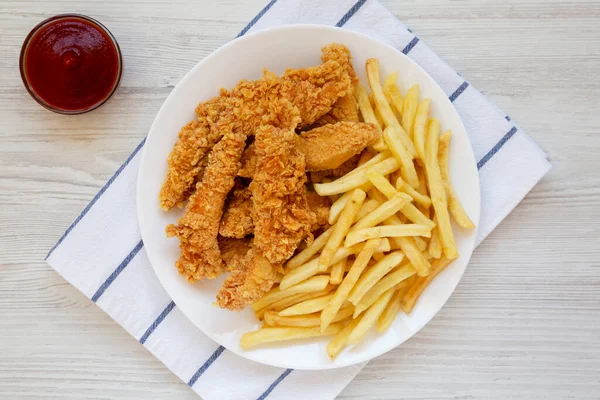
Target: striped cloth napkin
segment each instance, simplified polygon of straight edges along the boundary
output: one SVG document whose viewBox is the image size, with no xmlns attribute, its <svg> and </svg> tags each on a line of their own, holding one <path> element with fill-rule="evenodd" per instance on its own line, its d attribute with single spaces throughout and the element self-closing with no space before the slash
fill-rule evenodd
<svg viewBox="0 0 600 400">
<path fill-rule="evenodd" d="M 163 289 L 153 272 L 144 250 L 137 224 L 135 190 L 143 140 L 48 253 L 47 261 L 55 270 L 98 305 L 205 400 L 252 399 L 333 399 L 352 380 L 365 364 L 328 371 L 305 371 L 277 368 L 254 363 L 227 351 L 207 337 L 185 318 Z M 272 0 L 238 35 L 272 26 L 297 23 L 315 23 L 338 26 L 368 34 L 399 49 L 421 65 L 439 84 L 454 104 L 467 128 L 478 164 L 482 194 L 482 205 L 478 244 L 493 230 L 547 172 L 550 166 L 543 151 L 506 116 L 434 53 L 415 35 L 375 0 Z"/>
</svg>

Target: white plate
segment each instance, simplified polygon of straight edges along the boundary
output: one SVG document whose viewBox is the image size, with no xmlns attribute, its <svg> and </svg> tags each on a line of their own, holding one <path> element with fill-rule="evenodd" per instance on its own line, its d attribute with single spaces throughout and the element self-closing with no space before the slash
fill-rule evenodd
<svg viewBox="0 0 600 400">
<path fill-rule="evenodd" d="M 453 133 L 450 157 L 450 172 L 457 192 L 467 213 L 473 221 L 478 222 L 480 211 L 480 191 L 475 159 L 464 127 L 456 111 L 442 90 L 428 74 L 401 52 L 364 35 L 338 28 L 313 25 L 296 25 L 265 30 L 235 40 L 220 48 L 195 66 L 177 85 L 163 104 L 149 132 L 143 152 L 139 174 L 137 191 L 138 219 L 147 254 L 155 272 L 165 289 L 183 313 L 207 335 L 230 351 L 254 361 L 280 367 L 300 369 L 331 369 L 367 361 L 396 347 L 411 337 L 432 319 L 449 298 L 461 278 L 472 253 L 476 236 L 475 230 L 468 231 L 455 227 L 457 245 L 460 255 L 424 292 L 411 316 L 401 314 L 385 334 L 371 333 L 362 344 L 343 352 L 332 362 L 326 352 L 327 339 L 305 340 L 262 346 L 252 350 L 241 350 L 239 343 L 240 336 L 245 332 L 256 329 L 260 326 L 249 308 L 240 313 L 223 310 L 212 305 L 223 278 L 191 285 L 179 274 L 174 265 L 179 256 L 178 239 L 165 237 L 165 226 L 179 219 L 181 211 L 164 212 L 159 208 L 158 195 L 167 171 L 167 158 L 176 140 L 179 129 L 195 117 L 194 110 L 198 103 L 218 95 L 220 87 L 231 88 L 242 78 L 255 79 L 261 78 L 263 67 L 281 74 L 285 69 L 312 66 L 320 63 L 321 47 L 332 42 L 343 43 L 352 51 L 355 68 L 363 84 L 367 86 L 364 64 L 367 58 L 379 58 L 383 74 L 399 70 L 399 85 L 404 91 L 410 84 L 420 84 L 422 98 L 430 97 L 432 114 L 440 120 L 443 130 L 452 129 Z"/>
</svg>

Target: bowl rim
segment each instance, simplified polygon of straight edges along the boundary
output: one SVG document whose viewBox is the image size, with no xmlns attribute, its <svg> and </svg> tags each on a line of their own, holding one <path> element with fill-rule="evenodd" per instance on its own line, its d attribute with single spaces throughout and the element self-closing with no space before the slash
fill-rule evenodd
<svg viewBox="0 0 600 400">
<path fill-rule="evenodd" d="M 121 49 L 116 39 L 109 29 L 97 20 L 91 17 L 82 14 L 74 13 L 63 13 L 47 18 L 36 25 L 27 35 L 21 47 L 19 59 L 19 65 L 20 75 L 23 83 L 30 96 L 39 104 L 50 111 L 60 114 L 67 115 L 76 115 L 86 113 L 95 110 L 107 102 L 113 95 L 119 86 L 123 70 L 123 63 Z M 117 53 L 118 70 L 116 79 L 109 93 L 100 101 L 84 109 L 72 110 L 68 110 L 53 106 L 48 103 L 38 95 L 29 82 L 26 71 L 25 62 L 28 48 L 32 39 L 45 26 L 56 21 L 69 18 L 77 18 L 88 22 L 94 25 L 104 32 L 111 41 Z"/>
<path fill-rule="evenodd" d="M 377 42 L 391 51 L 398 53 L 405 58 L 433 82 L 443 94 L 443 89 L 428 72 L 408 56 L 392 46 L 374 37 L 345 28 L 316 24 L 292 24 L 265 28 L 237 38 L 216 49 L 203 59 L 196 63 L 180 80 L 164 101 L 157 113 L 145 139 L 147 144 L 151 135 L 158 135 L 156 127 L 157 121 L 162 119 L 168 104 L 175 101 L 174 93 L 179 85 L 187 81 L 191 75 L 205 63 L 209 62 L 223 50 L 240 42 L 256 40 L 262 36 L 267 36 L 281 31 L 298 30 L 343 31 L 352 35 Z M 304 370 L 328 370 L 347 367 L 369 361 L 398 347 L 414 336 L 433 320 L 450 298 L 464 275 L 475 248 L 475 239 L 473 239 L 473 245 L 465 262 L 465 266 L 449 295 L 435 310 L 431 318 L 415 329 L 411 336 L 392 347 L 386 347 L 368 354 L 366 357 L 360 359 L 328 366 L 315 365 L 314 367 L 305 367 L 297 368 L 281 362 L 265 362 L 251 356 L 251 351 L 239 351 L 230 348 L 219 340 L 213 332 L 205 330 L 199 327 L 184 309 L 180 309 L 190 322 L 217 344 L 222 346 L 234 354 L 254 362 L 281 368 L 292 368 Z M 138 176 L 136 188 L 136 203 L 138 222 L 143 241 L 145 220 L 140 205 L 143 201 L 141 188 L 142 183 Z M 481 215 L 481 192 L 478 178 L 473 189 L 476 193 L 477 206 L 475 211 L 476 215 L 473 222 L 476 226 L 472 234 L 476 238 Z M 140 162 L 140 172 L 148 162 L 149 151 L 143 148 Z M 476 173 L 476 161 L 470 140 L 467 134 L 467 140 L 470 145 L 469 163 L 473 165 Z M 446 95 L 445 100 L 449 103 L 458 117 L 458 121 L 466 135 L 467 131 L 461 117 Z M 152 261 L 151 251 L 147 251 L 148 259 L 155 273 L 159 277 L 157 270 Z M 177 304 L 175 299 L 178 295 L 173 296 L 167 291 L 172 300 Z"/>
</svg>

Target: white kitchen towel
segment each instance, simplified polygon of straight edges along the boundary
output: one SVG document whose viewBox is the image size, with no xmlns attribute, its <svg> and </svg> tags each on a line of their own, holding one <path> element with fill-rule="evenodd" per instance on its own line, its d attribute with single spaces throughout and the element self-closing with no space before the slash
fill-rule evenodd
<svg viewBox="0 0 600 400">
<path fill-rule="evenodd" d="M 88 205 L 49 252 L 46 262 L 112 317 L 181 379 L 206 400 L 255 399 L 333 399 L 355 376 L 365 364 L 329 371 L 301 371 L 264 366 L 234 355 L 208 338 L 186 319 L 166 293 L 154 274 L 144 251 L 137 224 L 135 190 L 142 142 Z M 456 107 L 467 129 L 478 163 L 482 195 L 482 204 L 478 244 L 493 230 L 547 172 L 550 166 L 543 151 L 504 114 L 436 55 L 412 32 L 375 0 L 272 0 L 248 25 L 240 34 L 273 26 L 297 23 L 315 23 L 338 26 L 368 34 L 397 48 L 420 64 L 439 84 Z"/>
</svg>

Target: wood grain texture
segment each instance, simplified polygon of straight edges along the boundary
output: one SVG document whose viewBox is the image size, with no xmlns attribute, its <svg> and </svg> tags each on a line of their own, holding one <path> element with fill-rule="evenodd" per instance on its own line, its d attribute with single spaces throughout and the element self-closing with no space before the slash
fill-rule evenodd
<svg viewBox="0 0 600 400">
<path fill-rule="evenodd" d="M 430 0 L 381 1 L 412 28 L 431 47 L 509 115 L 547 152 L 554 168 L 475 252 L 472 262 L 454 295 L 436 318 L 415 337 L 397 349 L 372 361 L 344 391 L 340 399 L 597 399 L 600 392 L 600 161 L 599 107 L 600 101 L 600 1 L 518 0 Z M 50 247 L 146 133 L 158 108 L 178 80 L 199 60 L 235 36 L 268 1 L 232 0 L 215 2 L 207 0 L 62 1 L 0 0 L 0 311 L 0 399 L 74 398 L 79 399 L 124 399 L 137 398 L 194 399 L 198 397 L 121 328 L 42 261 Z M 91 114 L 67 118 L 44 111 L 33 102 L 22 87 L 18 71 L 18 55 L 23 38 L 38 21 L 59 12 L 78 12 L 94 16 L 107 25 L 119 40 L 125 57 L 125 72 L 120 89 L 109 103 Z"/>
</svg>

